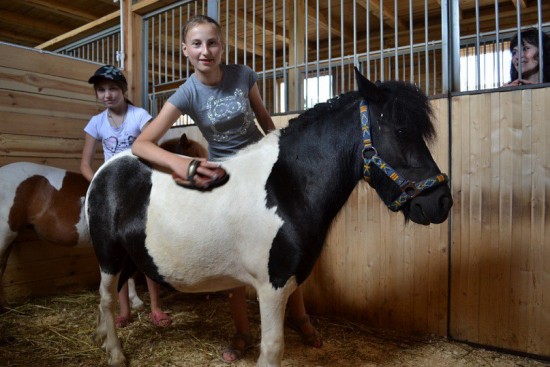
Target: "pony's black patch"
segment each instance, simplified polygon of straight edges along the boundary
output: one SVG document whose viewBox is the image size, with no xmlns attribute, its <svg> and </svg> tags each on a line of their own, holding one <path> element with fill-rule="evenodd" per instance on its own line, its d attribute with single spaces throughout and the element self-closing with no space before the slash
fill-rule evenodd
<svg viewBox="0 0 550 367">
<path fill-rule="evenodd" d="M 117 159 L 100 170 L 92 182 L 88 196 L 88 214 L 90 231 L 95 252 L 103 272 L 115 274 L 125 268 L 122 277 L 128 277 L 136 264 L 140 264 L 139 268 L 151 278 L 158 282 L 162 282 L 158 269 L 145 249 L 147 210 L 149 203 L 152 184 L 151 178 L 152 169 L 144 163 L 133 157 L 123 157 Z M 121 278 L 121 284 L 126 280 Z"/>
<path fill-rule="evenodd" d="M 276 207 L 276 213 L 285 221 L 272 243 L 268 265 L 268 271 L 272 285 L 277 288 L 283 287 L 291 276 L 296 276 L 298 284 L 303 282 L 310 273 L 321 250 L 331 223 L 363 175 L 363 138 L 359 103 L 363 98 L 368 104 L 368 113 L 370 125 L 370 138 L 379 155 L 404 178 L 417 182 L 440 173 L 426 145 L 435 137 L 435 130 L 431 120 L 432 113 L 428 98 L 415 86 L 409 83 L 395 81 L 373 84 L 361 76 L 357 79 L 359 91 L 346 93 L 316 106 L 289 122 L 289 126 L 280 132 L 279 155 L 266 184 L 268 207 Z M 440 186 L 432 191 L 432 202 L 426 200 L 422 203 L 421 195 L 404 204 L 401 208 L 406 220 L 410 217 L 413 221 L 423 224 L 445 220 L 452 201 L 448 187 Z M 374 166 L 371 170 L 370 183 L 385 203 L 390 203 L 402 193 L 400 187 L 379 168 Z M 413 200 L 416 204 L 414 212 L 410 207 Z"/>
<path fill-rule="evenodd" d="M 356 93 L 350 93 L 320 104 L 289 122 L 289 127 L 282 130 L 279 143 L 280 153 L 266 184 L 268 207 L 277 207 L 277 214 L 283 219 L 284 224 L 277 234 L 272 246 L 268 265 L 271 284 L 276 287 L 283 287 L 291 275 L 295 275 L 299 283 L 303 282 L 310 273 L 321 249 L 331 222 L 361 177 L 361 131 L 358 106 L 360 96 Z M 309 139 L 302 139 L 305 135 Z"/>
</svg>

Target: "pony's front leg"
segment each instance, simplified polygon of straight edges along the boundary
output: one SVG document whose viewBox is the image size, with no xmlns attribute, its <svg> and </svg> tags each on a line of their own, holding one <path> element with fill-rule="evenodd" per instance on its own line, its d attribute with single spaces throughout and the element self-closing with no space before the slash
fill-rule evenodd
<svg viewBox="0 0 550 367">
<path fill-rule="evenodd" d="M 102 347 L 107 353 L 109 360 L 109 366 L 125 366 L 125 358 L 123 354 L 121 345 L 116 333 L 114 318 L 117 296 L 117 287 L 119 274 L 113 275 L 101 272 L 101 279 L 99 291 L 100 295 L 100 300 L 98 321 L 96 331 L 94 335 L 94 339 L 98 345 L 102 343 Z"/>
<path fill-rule="evenodd" d="M 256 365 L 259 367 L 277 367 L 281 365 L 284 349 L 284 320 L 286 304 L 289 296 L 295 288 L 288 285 L 281 289 L 275 290 L 270 283 L 258 291 L 260 308 L 261 324 L 261 338 L 260 355 Z"/>
</svg>

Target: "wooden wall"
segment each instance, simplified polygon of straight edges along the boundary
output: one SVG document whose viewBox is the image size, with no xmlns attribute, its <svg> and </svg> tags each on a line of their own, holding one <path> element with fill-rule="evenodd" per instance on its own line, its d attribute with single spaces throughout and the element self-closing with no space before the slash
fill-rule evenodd
<svg viewBox="0 0 550 367">
<path fill-rule="evenodd" d="M 0 44 L 0 166 L 17 161 L 28 161 L 62 168 L 78 172 L 84 137 L 83 128 L 91 116 L 101 111 L 102 107 L 96 103 L 93 88 L 86 81 L 99 68 L 97 64 L 75 60 L 30 49 Z M 65 248 L 44 243 L 29 231 L 17 239 L 8 262 L 3 282 L 8 300 L 21 296 L 36 296 L 86 287 L 97 284 L 99 279 L 98 265 L 91 247 L 79 248 Z M 96 160 L 98 167 L 103 159 L 100 148 Z"/>
<path fill-rule="evenodd" d="M 100 65 L 25 48 L 0 43 L 0 165 L 18 161 L 29 161 L 68 169 L 79 173 L 79 164 L 84 138 L 83 128 L 92 115 L 99 113 L 102 109 L 101 105 L 96 103 L 93 87 L 86 82 Z M 102 155 L 100 151 L 97 156 L 98 165 L 102 162 Z"/>
<path fill-rule="evenodd" d="M 405 224 L 402 214 L 391 212 L 378 198 L 375 191 L 365 182 L 360 182 L 332 226 L 325 247 L 312 275 L 306 283 L 305 293 L 309 311 L 318 314 L 328 314 L 367 321 L 372 326 L 411 332 L 433 333 L 446 336 L 448 280 L 448 220 L 440 225 L 421 226 L 411 223 Z M 446 99 L 431 100 L 435 113 L 438 138 L 431 150 L 441 170 L 448 173 L 448 104 Z"/>
<path fill-rule="evenodd" d="M 452 101 L 452 188 L 455 201 L 452 216 L 450 319 L 450 335 L 454 338 L 533 354 L 550 356 L 550 171 L 550 87 L 454 97 Z"/>
</svg>

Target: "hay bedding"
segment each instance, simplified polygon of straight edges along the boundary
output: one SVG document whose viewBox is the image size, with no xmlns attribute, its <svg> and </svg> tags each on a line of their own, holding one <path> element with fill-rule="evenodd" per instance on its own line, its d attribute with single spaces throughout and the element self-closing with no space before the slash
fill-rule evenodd
<svg viewBox="0 0 550 367">
<path fill-rule="evenodd" d="M 537 360 L 489 351 L 439 338 L 411 338 L 369 328 L 356 323 L 330 318 L 313 317 L 313 322 L 325 338 L 322 350 L 304 347 L 298 335 L 291 330 L 285 329 L 286 348 L 283 363 L 285 367 L 328 366 L 456 366 L 460 367 L 503 366 L 543 367 L 549 364 Z M 69 295 L 39 298 L 12 307 L 0 316 L 0 366 L 48 367 L 75 366 L 86 367 L 106 365 L 106 354 L 91 341 L 97 315 L 98 295 L 96 290 Z M 220 353 L 233 331 L 233 327 L 226 298 L 222 294 L 192 295 L 163 290 L 162 303 L 165 309 L 170 311 L 174 322 L 171 327 L 164 329 L 155 328 L 147 319 L 147 309 L 134 313 L 134 322 L 118 332 L 131 367 L 146 367 L 229 366 L 220 360 Z M 259 336 L 259 324 L 258 303 L 249 301 L 250 318 L 254 333 Z M 249 351 L 242 360 L 232 366 L 254 366 L 259 353 L 259 346 Z M 146 302 L 149 296 L 140 292 Z"/>
</svg>

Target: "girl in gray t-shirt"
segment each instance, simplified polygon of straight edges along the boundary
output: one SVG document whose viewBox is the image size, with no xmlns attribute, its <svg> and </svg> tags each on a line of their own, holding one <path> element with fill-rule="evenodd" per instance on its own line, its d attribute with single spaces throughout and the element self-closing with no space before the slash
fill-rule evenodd
<svg viewBox="0 0 550 367">
<path fill-rule="evenodd" d="M 183 38 L 182 51 L 194 68 L 195 72 L 164 105 L 159 114 L 141 134 L 132 146 L 133 154 L 171 171 L 177 182 L 203 189 L 215 187 L 225 175 L 225 171 L 213 162 L 199 161 L 170 153 L 159 148 L 156 144 L 182 113 L 189 115 L 195 122 L 208 142 L 210 159 L 217 160 L 234 154 L 239 150 L 261 138 L 262 134 L 253 121 L 255 116 L 264 133 L 274 129 L 273 121 L 265 108 L 256 82 L 257 76 L 250 68 L 240 65 L 222 65 L 221 60 L 224 49 L 223 39 L 221 29 L 216 21 L 206 16 L 196 16 L 188 20 L 183 28 Z M 232 314 L 237 331 L 228 347 L 222 354 L 223 361 L 230 362 L 239 359 L 246 350 L 254 344 L 248 322 L 245 286 L 230 291 L 233 295 L 229 299 Z M 289 319 L 301 335 L 305 344 L 315 347 L 322 346 L 322 338 L 312 325 L 305 310 L 300 286 L 289 298 L 288 305 L 290 315 Z"/>
</svg>

